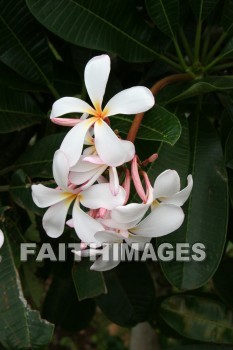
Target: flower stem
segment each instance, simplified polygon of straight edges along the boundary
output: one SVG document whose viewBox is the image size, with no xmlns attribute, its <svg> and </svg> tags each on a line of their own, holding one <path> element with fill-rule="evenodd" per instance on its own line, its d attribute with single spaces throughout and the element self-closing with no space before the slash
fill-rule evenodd
<svg viewBox="0 0 233 350">
<path fill-rule="evenodd" d="M 162 89 L 166 86 L 173 83 L 181 81 L 186 81 L 191 80 L 194 78 L 192 74 L 188 73 L 185 73 L 181 74 L 174 74 L 166 77 L 160 80 L 153 85 L 150 89 L 154 96 Z M 141 123 L 145 113 L 143 112 L 144 113 L 139 113 L 135 115 L 134 119 L 127 136 L 127 140 L 133 142 L 134 142 L 139 129 Z"/>
<path fill-rule="evenodd" d="M 9 190 L 9 186 L 7 185 L 3 186 L 5 185 L 1 186 L 0 187 L 0 192 L 8 192 Z"/>
</svg>

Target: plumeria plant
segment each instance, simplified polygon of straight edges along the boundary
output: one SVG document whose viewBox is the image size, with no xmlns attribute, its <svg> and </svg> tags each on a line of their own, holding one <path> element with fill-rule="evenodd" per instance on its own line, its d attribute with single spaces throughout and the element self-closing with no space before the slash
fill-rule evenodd
<svg viewBox="0 0 233 350">
<path fill-rule="evenodd" d="M 233 265 L 232 245 L 233 151 L 233 63 L 233 0 L 116 0 L 112 1 L 70 0 L 2 0 L 0 6 L 0 83 L 1 87 L 0 106 L 1 157 L 0 178 L 0 348 L 14 350 L 73 350 L 77 349 L 162 350 L 227 350 L 233 347 L 233 280 L 231 276 Z"/>
</svg>

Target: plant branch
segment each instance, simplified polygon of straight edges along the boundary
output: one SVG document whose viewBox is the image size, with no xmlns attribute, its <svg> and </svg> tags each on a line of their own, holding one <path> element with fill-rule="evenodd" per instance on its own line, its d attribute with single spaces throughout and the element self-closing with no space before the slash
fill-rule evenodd
<svg viewBox="0 0 233 350">
<path fill-rule="evenodd" d="M 219 38 L 208 54 L 206 58 L 207 62 L 209 62 L 218 50 L 225 39 L 227 35 L 228 34 L 224 32 Z"/>
<path fill-rule="evenodd" d="M 9 186 L 7 185 L 3 186 L 5 185 L 1 186 L 0 187 L 0 192 L 8 192 L 9 190 Z"/>
<path fill-rule="evenodd" d="M 200 45 L 201 39 L 202 25 L 202 21 L 199 19 L 196 30 L 195 44 L 194 55 L 194 62 L 197 63 L 198 63 L 199 59 Z"/>
<path fill-rule="evenodd" d="M 190 63 L 193 61 L 193 55 L 191 49 L 191 48 L 188 41 L 186 36 L 182 28 L 181 27 L 179 31 L 180 37 L 182 41 L 183 46 L 189 59 Z"/>
<path fill-rule="evenodd" d="M 160 80 L 153 85 L 150 89 L 154 96 L 162 89 L 166 86 L 173 83 L 181 81 L 185 81 L 192 80 L 194 76 L 189 73 L 185 73 L 183 74 L 176 74 L 168 76 Z M 127 140 L 133 142 L 134 142 L 139 129 L 141 123 L 145 113 L 144 112 L 135 115 L 134 119 L 127 136 Z"/>
</svg>

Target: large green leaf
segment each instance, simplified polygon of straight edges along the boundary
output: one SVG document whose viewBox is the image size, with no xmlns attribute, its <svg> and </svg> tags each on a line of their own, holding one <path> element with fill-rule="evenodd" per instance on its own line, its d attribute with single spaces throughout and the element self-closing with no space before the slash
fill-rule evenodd
<svg viewBox="0 0 233 350">
<path fill-rule="evenodd" d="M 225 148 L 225 152 L 226 164 L 229 168 L 233 169 L 233 128 L 232 128 L 227 138 Z"/>
<path fill-rule="evenodd" d="M 225 0 L 222 15 L 221 24 L 225 31 L 230 33 L 231 35 L 233 32 L 233 20 L 232 22 L 233 14 L 233 4 L 232 0 Z"/>
<path fill-rule="evenodd" d="M 175 102 L 203 94 L 211 92 L 220 91 L 225 91 L 233 89 L 233 76 L 223 76 L 225 77 L 218 76 L 214 76 L 180 85 L 168 87 L 163 90 L 168 90 L 163 92 L 162 92 L 160 96 L 157 100 L 159 103 L 164 105 L 170 103 Z"/>
<path fill-rule="evenodd" d="M 207 298 L 188 295 L 176 295 L 178 296 L 173 296 L 166 299 L 161 303 L 160 313 L 164 320 L 174 329 L 183 336 L 196 340 L 224 344 L 233 344 L 233 314 L 225 306 L 225 305 Z"/>
<path fill-rule="evenodd" d="M 1 300 L 0 307 L 0 341 L 5 348 L 10 349 L 18 350 L 35 349 L 42 349 L 51 341 L 53 330 L 53 325 L 44 320 L 41 319 L 38 312 L 31 309 L 24 298 L 22 291 L 21 285 L 17 271 L 15 267 L 12 252 L 7 238 L 5 234 L 5 242 L 1 250 L 2 259 L 1 263 L 0 286 L 0 296 Z"/>
<path fill-rule="evenodd" d="M 78 300 L 76 292 L 69 268 L 66 263 L 64 267 L 57 268 L 56 276 L 55 276 L 47 294 L 43 306 L 43 311 L 42 315 L 48 320 L 53 323 L 57 326 L 63 329 L 71 331 L 76 331 L 88 327 L 89 324 L 95 312 L 95 303 L 93 299 L 84 300 L 80 302 Z"/>
<path fill-rule="evenodd" d="M 189 0 L 190 5 L 197 19 L 202 20 L 206 18 L 214 9 L 219 0 Z"/>
<path fill-rule="evenodd" d="M 168 143 L 172 145 L 177 141 L 180 135 L 181 131 L 181 126 L 179 120 L 175 115 L 164 108 L 158 105 L 153 107 L 150 111 L 146 113 L 140 126 L 137 136 L 138 139 L 146 140 L 159 141 L 163 141 Z M 132 123 L 134 117 L 130 118 L 123 116 L 114 116 L 111 120 L 111 124 L 113 128 L 127 134 Z"/>
<path fill-rule="evenodd" d="M 149 14 L 158 28 L 165 34 L 172 38 L 174 38 L 179 26 L 179 0 L 146 0 L 146 3 Z"/>
<path fill-rule="evenodd" d="M 65 135 L 64 133 L 58 133 L 60 134 L 55 134 L 47 136 L 36 142 L 34 146 L 29 146 L 26 150 L 20 157 L 15 164 L 15 168 L 19 168 L 25 171 L 26 174 L 31 177 L 39 177 L 52 178 L 52 162 L 55 151 L 59 148 L 62 141 Z"/>
<path fill-rule="evenodd" d="M 28 10 L 24 0 L 2 0 L 0 6 L 0 31 L 1 35 L 0 54 L 0 60 L 26 79 L 34 81 L 49 86 L 50 82 L 48 78 L 51 70 L 49 50 L 45 37 L 40 27 Z"/>
<path fill-rule="evenodd" d="M 154 178 L 158 174 L 168 168 L 177 170 L 180 175 L 182 180 L 184 181 L 189 172 L 193 175 L 194 185 L 189 201 L 184 207 L 185 216 L 185 220 L 180 229 L 170 235 L 162 237 L 157 240 L 158 244 L 169 242 L 175 246 L 178 242 L 189 243 L 190 247 L 195 243 L 199 242 L 205 245 L 206 249 L 206 259 L 200 262 L 192 261 L 180 262 L 176 261 L 168 262 L 161 262 L 162 269 L 169 281 L 179 289 L 194 289 L 204 284 L 212 277 L 218 266 L 224 248 L 227 224 L 228 212 L 227 177 L 220 141 L 216 133 L 206 118 L 202 115 L 192 115 L 190 124 L 191 148 L 194 156 L 191 160 L 189 157 L 189 143 L 187 129 L 183 128 L 183 133 L 180 139 L 173 148 L 168 145 L 163 145 L 159 153 L 159 159 L 151 166 L 150 175 Z"/>
<path fill-rule="evenodd" d="M 108 293 L 100 296 L 96 298 L 97 304 L 111 321 L 125 327 L 131 327 L 140 322 L 148 320 L 153 312 L 154 296 L 154 291 L 153 282 L 147 269 L 144 263 L 138 262 L 130 262 L 128 263 L 121 263 L 117 268 L 103 274 L 104 275 Z"/>
<path fill-rule="evenodd" d="M 38 107 L 29 94 L 15 91 L 6 88 L 2 88 L 0 98 L 0 133 L 8 133 L 14 131 L 19 131 L 23 129 L 32 125 L 40 123 L 43 120 L 44 116 Z"/>
<path fill-rule="evenodd" d="M 147 61 L 151 60 L 158 55 L 151 44 L 151 34 L 152 32 L 136 11 L 131 2 L 127 0 L 123 1 L 119 0 L 108 2 L 104 0 L 93 1 L 89 0 L 58 0 L 55 7 L 53 0 L 49 0 L 45 2 L 42 0 L 27 0 L 27 5 L 34 16 L 46 27 L 60 37 L 74 44 L 90 48 L 112 52 L 116 53 L 123 58 L 130 61 Z"/>
<path fill-rule="evenodd" d="M 43 209 L 37 207 L 34 203 L 32 198 L 31 183 L 27 176 L 26 175 L 22 170 L 17 170 L 12 176 L 9 188 L 9 191 L 15 203 L 25 210 L 29 210 L 32 211 L 37 214 L 41 214 L 44 212 Z"/>
<path fill-rule="evenodd" d="M 73 275 L 73 279 L 78 297 L 80 301 L 88 298 L 92 298 L 104 293 L 107 293 L 107 289 L 105 283 L 103 275 L 101 272 L 90 270 L 90 266 L 94 263 L 88 260 L 82 259 L 83 260 L 79 262 L 74 266 L 72 274 Z"/>
</svg>

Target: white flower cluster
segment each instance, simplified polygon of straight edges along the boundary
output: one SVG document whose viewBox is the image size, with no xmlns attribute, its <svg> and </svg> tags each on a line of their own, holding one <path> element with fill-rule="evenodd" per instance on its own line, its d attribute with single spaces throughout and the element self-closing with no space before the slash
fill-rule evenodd
<svg viewBox="0 0 233 350">
<path fill-rule="evenodd" d="M 192 176 L 188 175 L 188 186 L 180 191 L 180 178 L 175 170 L 167 170 L 159 175 L 152 186 L 145 171 L 141 171 L 139 176 L 138 160 L 133 143 L 119 138 L 109 126 L 108 117 L 117 114 L 133 114 L 148 111 L 154 104 L 154 98 L 150 90 L 145 87 L 139 86 L 124 90 L 117 94 L 102 108 L 103 98 L 110 71 L 110 60 L 108 55 L 102 55 L 93 58 L 86 64 L 84 77 L 87 91 L 91 100 L 93 107 L 80 99 L 71 97 L 64 97 L 54 103 L 51 113 L 51 120 L 59 125 L 74 126 L 66 135 L 59 149 L 55 153 L 53 161 L 53 176 L 58 188 L 48 188 L 41 184 L 32 186 L 32 194 L 34 202 L 41 208 L 49 207 L 43 218 L 43 227 L 49 236 L 55 238 L 60 236 L 64 230 L 65 223 L 74 228 L 78 236 L 83 243 L 83 250 L 75 253 L 85 256 L 98 253 L 103 243 L 115 243 L 124 241 L 129 244 L 138 243 L 142 246 L 152 238 L 168 234 L 180 227 L 184 219 L 184 214 L 181 207 L 187 199 L 192 189 Z M 119 262 L 103 261 L 102 255 L 92 264 L 92 269 L 103 271 L 115 267 Z M 142 203 L 129 203 L 131 178 Z M 57 118 L 69 113 L 83 113 L 80 119 L 68 118 Z M 66 222 L 67 212 L 73 202 L 72 218 Z M 131 170 L 124 164 L 131 161 Z M 144 181 L 146 190 L 142 184 L 140 174 Z M 119 173 L 123 179 L 120 184 Z M 152 156 L 153 161 L 157 156 Z M 98 249 L 93 248 L 93 243 Z"/>
</svg>

